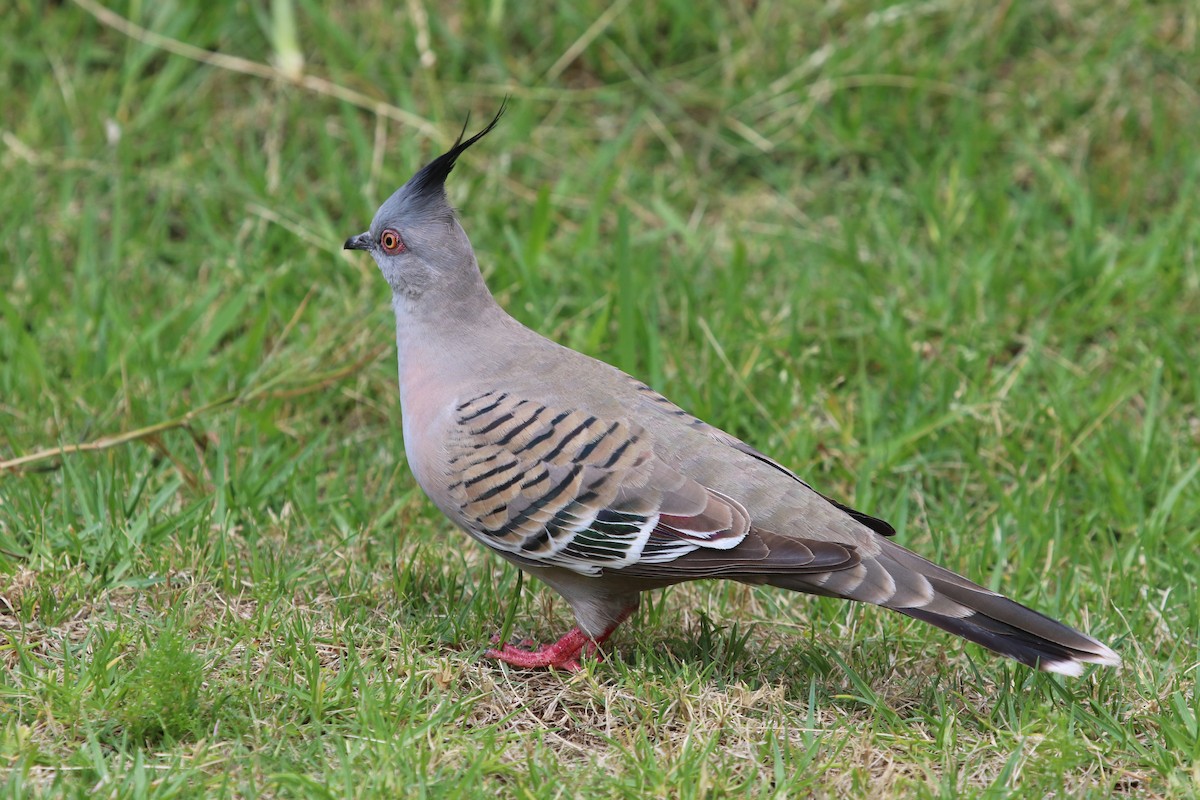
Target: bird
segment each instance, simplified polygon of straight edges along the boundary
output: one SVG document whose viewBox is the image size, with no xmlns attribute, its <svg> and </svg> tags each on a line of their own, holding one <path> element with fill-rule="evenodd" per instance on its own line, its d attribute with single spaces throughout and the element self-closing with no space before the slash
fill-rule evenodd
<svg viewBox="0 0 1200 800">
<path fill-rule="evenodd" d="M 895 543 L 893 525 L 824 495 L 786 466 L 726 432 L 692 415 L 646 384 L 608 364 L 562 346 L 516 320 L 499 305 L 484 282 L 472 244 L 446 194 L 445 181 L 463 153 L 495 128 L 505 110 L 504 102 L 484 129 L 464 140 L 470 117 L 452 147 L 419 170 L 378 208 L 367 231 L 344 240 L 344 250 L 369 252 L 392 291 L 403 440 L 408 466 L 425 494 L 458 528 L 565 598 L 577 625 L 557 641 L 540 647 L 500 642 L 497 636 L 485 656 L 515 667 L 578 671 L 586 659 L 603 660 L 602 645 L 638 607 L 641 593 L 696 579 L 723 579 L 872 604 L 924 621 L 1038 670 L 1079 677 L 1085 664 L 1120 666 L 1120 656 L 1102 642 L 956 574 Z"/>
</svg>

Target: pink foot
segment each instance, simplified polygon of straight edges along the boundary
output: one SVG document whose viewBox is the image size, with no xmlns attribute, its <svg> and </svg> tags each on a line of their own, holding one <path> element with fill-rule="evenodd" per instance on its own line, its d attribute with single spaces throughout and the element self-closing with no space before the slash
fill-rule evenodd
<svg viewBox="0 0 1200 800">
<path fill-rule="evenodd" d="M 531 650 L 527 650 L 505 644 L 496 649 L 489 649 L 484 655 L 521 668 L 549 668 L 573 672 L 581 669 L 580 658 L 586 644 L 595 644 L 578 628 L 574 628 L 557 642 Z"/>
<path fill-rule="evenodd" d="M 593 640 L 576 627 L 553 644 L 537 647 L 529 643 L 532 649 L 524 649 L 501 643 L 498 648 L 486 650 L 485 656 L 522 668 L 548 668 L 573 672 L 583 669 L 579 660 L 585 655 L 602 661 L 603 655 L 599 648 L 613 632 L 637 608 L 636 603 L 624 610 L 614 622 L 600 636 Z M 499 636 L 493 636 L 492 642 L 497 645 Z M 525 639 L 522 644 L 529 642 Z"/>
</svg>

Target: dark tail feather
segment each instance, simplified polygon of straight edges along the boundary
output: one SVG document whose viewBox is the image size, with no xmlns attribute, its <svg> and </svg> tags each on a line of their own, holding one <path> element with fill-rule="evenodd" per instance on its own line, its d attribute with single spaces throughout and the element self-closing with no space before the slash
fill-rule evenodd
<svg viewBox="0 0 1200 800">
<path fill-rule="evenodd" d="M 1006 601 L 1017 611 L 1007 619 L 1021 619 L 1018 624 L 1002 621 L 977 611 L 966 618 L 948 617 L 918 609 L 896 609 L 907 615 L 926 622 L 1036 669 L 1074 676 L 1081 676 L 1083 662 L 1117 666 L 1121 663 L 1119 656 L 1108 647 L 1093 639 L 1032 610 L 1011 601 Z M 1043 627 L 1054 625 L 1058 631 L 1053 639 L 1030 632 L 1029 627 Z M 1071 640 L 1075 646 L 1064 644 L 1063 640 Z"/>
<path fill-rule="evenodd" d="M 1082 663 L 1118 666 L 1122 661 L 1113 650 L 1093 638 L 989 590 L 891 543 L 886 543 L 877 557 L 862 556 L 861 564 L 850 569 L 817 575 L 782 576 L 769 582 L 783 588 L 836 596 L 877 604 L 931 624 L 1036 669 L 1075 676 L 1082 675 Z"/>
</svg>

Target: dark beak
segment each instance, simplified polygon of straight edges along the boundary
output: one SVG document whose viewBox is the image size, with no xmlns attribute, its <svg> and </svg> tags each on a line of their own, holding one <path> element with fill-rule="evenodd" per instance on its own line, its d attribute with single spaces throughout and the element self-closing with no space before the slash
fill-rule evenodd
<svg viewBox="0 0 1200 800">
<path fill-rule="evenodd" d="M 366 251 L 372 249 L 372 241 L 369 232 L 365 232 L 349 238 L 344 242 L 344 250 L 362 250 Z"/>
</svg>

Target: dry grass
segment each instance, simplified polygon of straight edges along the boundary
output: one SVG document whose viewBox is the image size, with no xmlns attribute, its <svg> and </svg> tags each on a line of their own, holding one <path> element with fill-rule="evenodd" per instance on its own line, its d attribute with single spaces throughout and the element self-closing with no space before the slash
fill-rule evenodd
<svg viewBox="0 0 1200 800">
<path fill-rule="evenodd" d="M 359 3 L 333 11 L 287 1 L 262 8 L 18 3 L 0 22 L 0 64 L 9 101 L 0 120 L 0 246 L 9 269 L 0 315 L 0 767 L 10 796 L 1019 797 L 1192 797 L 1200 784 L 1200 623 L 1194 596 L 1200 544 L 1197 209 L 1197 12 L 1187 3 L 797 5 L 583 3 L 548 11 L 509 3 Z M 489 636 L 511 620 L 515 637 L 552 638 L 572 623 L 565 605 L 459 537 L 420 496 L 403 461 L 385 297 L 370 266 L 339 254 L 385 194 L 458 129 L 463 111 L 490 112 L 505 94 L 513 98 L 505 123 L 455 176 L 451 190 L 500 302 L 533 327 L 643 377 L 698 414 L 800 468 L 817 486 L 897 522 L 905 544 L 1116 644 L 1127 665 L 1074 682 L 1027 672 L 896 614 L 736 585 L 689 585 L 654 595 L 610 643 L 607 660 L 572 676 L 507 670 L 479 658 Z"/>
</svg>

